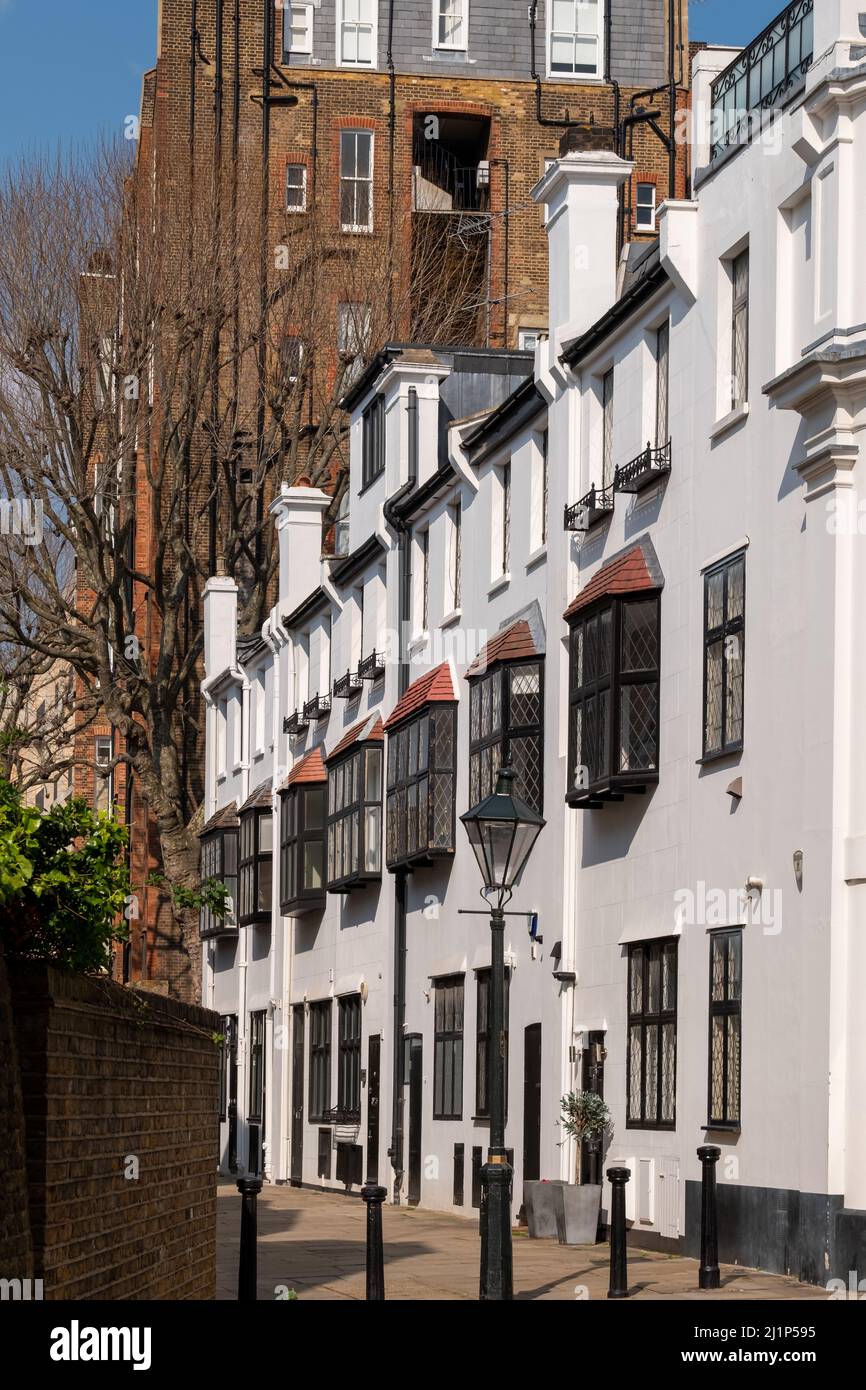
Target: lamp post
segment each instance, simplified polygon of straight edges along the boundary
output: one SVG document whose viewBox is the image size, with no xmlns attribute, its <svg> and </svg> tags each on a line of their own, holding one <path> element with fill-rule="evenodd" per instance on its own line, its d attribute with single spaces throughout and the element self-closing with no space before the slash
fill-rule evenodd
<svg viewBox="0 0 866 1390">
<path fill-rule="evenodd" d="M 545 821 L 539 814 L 511 792 L 515 773 L 508 766 L 500 769 L 495 791 L 461 817 L 485 883 L 482 892 L 490 907 L 491 961 L 489 1012 L 490 1037 L 489 1100 L 490 1137 L 487 1162 L 481 1169 L 482 1201 L 482 1230 L 480 1298 L 487 1301 L 508 1300 L 513 1298 L 510 1197 L 512 1170 L 506 1159 L 505 1140 L 505 1043 L 504 1020 L 505 982 L 504 949 L 504 909 Z"/>
</svg>

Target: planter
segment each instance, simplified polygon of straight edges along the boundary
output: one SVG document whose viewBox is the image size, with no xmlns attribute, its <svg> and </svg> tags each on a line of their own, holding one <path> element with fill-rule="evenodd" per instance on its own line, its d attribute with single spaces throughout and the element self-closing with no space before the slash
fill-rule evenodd
<svg viewBox="0 0 866 1390">
<path fill-rule="evenodd" d="M 563 1180 L 543 1181 L 524 1181 L 523 1188 L 523 1198 L 529 1234 L 530 1238 L 555 1238 L 558 1233 L 558 1215 L 562 1207 L 559 1194 L 565 1184 Z"/>
<path fill-rule="evenodd" d="M 602 1190 L 601 1184 L 561 1184 L 557 1189 L 557 1233 L 560 1245 L 590 1245 L 596 1242 Z"/>
</svg>

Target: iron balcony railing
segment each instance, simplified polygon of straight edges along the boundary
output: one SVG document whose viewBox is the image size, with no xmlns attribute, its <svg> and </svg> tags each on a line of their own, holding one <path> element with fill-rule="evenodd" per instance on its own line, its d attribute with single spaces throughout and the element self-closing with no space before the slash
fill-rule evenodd
<svg viewBox="0 0 866 1390">
<path fill-rule="evenodd" d="M 614 507 L 614 490 L 613 485 L 606 488 L 597 488 L 594 484 L 587 494 L 577 502 L 565 508 L 564 519 L 564 530 L 582 532 L 586 531 L 610 514 Z"/>
<path fill-rule="evenodd" d="M 304 716 L 307 720 L 317 721 L 330 713 L 331 705 L 331 700 L 330 695 L 323 695 L 317 694 L 304 704 L 303 709 Z"/>
<path fill-rule="evenodd" d="M 362 681 L 358 673 L 349 669 L 345 674 L 334 681 L 332 694 L 335 699 L 349 699 L 358 694 L 362 687 Z"/>
<path fill-rule="evenodd" d="M 284 733 L 293 735 L 297 735 L 305 732 L 309 727 L 310 721 L 306 714 L 304 708 L 300 710 L 295 710 L 291 715 L 284 717 L 283 726 Z"/>
<path fill-rule="evenodd" d="M 813 0 L 794 0 L 772 22 L 713 82 L 711 90 L 712 120 L 711 146 L 712 158 L 716 158 L 729 147 L 749 138 L 751 123 L 759 113 L 773 109 L 783 104 L 801 85 L 813 59 Z"/>
<path fill-rule="evenodd" d="M 628 463 L 617 467 L 614 478 L 614 491 L 629 493 L 637 493 L 671 472 L 671 441 L 664 445 L 655 449 L 648 443 L 644 451 Z"/>
<path fill-rule="evenodd" d="M 383 675 L 385 670 L 385 658 L 384 653 L 373 650 L 369 655 L 361 659 L 358 666 L 358 675 L 361 679 L 374 681 Z"/>
</svg>

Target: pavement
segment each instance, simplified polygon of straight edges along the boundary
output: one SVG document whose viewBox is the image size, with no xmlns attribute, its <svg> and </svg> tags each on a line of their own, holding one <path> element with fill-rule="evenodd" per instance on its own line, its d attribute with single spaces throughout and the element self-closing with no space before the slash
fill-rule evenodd
<svg viewBox="0 0 866 1390">
<path fill-rule="evenodd" d="M 365 1207 L 361 1199 L 332 1192 L 316 1192 L 282 1186 L 266 1186 L 258 1200 L 258 1298 L 263 1301 L 286 1297 L 290 1289 L 302 1300 L 365 1300 Z M 384 1205 L 383 1210 L 386 1296 L 387 1300 L 478 1300 L 479 1240 L 477 1218 Z M 789 1278 L 734 1266 L 722 1266 L 719 1291 L 699 1291 L 696 1260 L 629 1248 L 628 1259 L 630 1297 L 639 1300 L 827 1300 L 827 1291 Z M 530 1240 L 525 1231 L 514 1231 L 514 1296 L 516 1300 L 565 1300 L 606 1298 L 609 1273 L 609 1245 L 565 1247 L 552 1240 Z M 220 1183 L 218 1203 L 217 1300 L 236 1301 L 241 1200 L 234 1183 Z"/>
</svg>

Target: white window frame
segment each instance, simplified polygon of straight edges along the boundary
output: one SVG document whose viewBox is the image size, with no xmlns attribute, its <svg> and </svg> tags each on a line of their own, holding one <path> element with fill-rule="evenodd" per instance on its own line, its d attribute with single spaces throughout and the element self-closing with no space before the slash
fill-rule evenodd
<svg viewBox="0 0 866 1390">
<path fill-rule="evenodd" d="M 373 69 L 377 68 L 378 44 L 378 0 L 354 0 L 358 7 L 359 14 L 362 7 L 368 4 L 371 15 L 370 20 L 345 20 L 346 0 L 337 0 L 336 13 L 336 62 L 339 67 Z M 345 58 L 343 44 L 344 30 L 352 26 L 358 33 L 363 28 L 369 27 L 371 36 L 371 58 L 369 62 Z"/>
<path fill-rule="evenodd" d="M 351 349 L 355 352 L 350 364 L 347 363 L 343 383 L 345 391 L 356 381 L 363 367 L 364 354 L 369 350 L 373 314 L 372 306 L 358 301 L 339 301 L 337 311 L 337 348 L 340 355 L 346 355 Z M 356 334 L 354 342 L 350 344 L 348 328 L 356 324 L 362 315 L 365 329 L 360 336 Z M 344 310 L 347 329 L 343 343 L 343 326 Z"/>
<path fill-rule="evenodd" d="M 286 166 L 284 209 L 288 214 L 300 214 L 307 212 L 307 166 L 305 162 L 295 161 L 287 161 Z M 301 197 L 301 206 L 291 206 L 288 201 L 289 184 L 288 179 L 290 169 L 300 169 L 302 173 L 302 181 L 300 185 Z"/>
<path fill-rule="evenodd" d="M 439 36 L 440 24 L 444 7 L 449 0 L 433 0 L 433 50 L 464 53 L 468 51 L 469 17 L 469 0 L 456 0 L 460 13 L 460 42 L 452 43 L 442 41 Z"/>
<path fill-rule="evenodd" d="M 552 53 L 554 0 L 548 0 L 546 28 L 547 75 L 550 80 L 561 82 L 598 82 L 603 80 L 605 55 L 604 51 L 606 27 L 605 22 L 607 0 L 598 0 L 597 7 L 598 14 L 597 43 L 596 53 L 597 57 L 595 73 L 552 71 Z M 586 6 L 586 0 L 571 0 L 574 7 L 575 19 L 578 6 Z M 576 27 L 572 36 L 578 35 Z"/>
<path fill-rule="evenodd" d="M 286 17 L 284 29 L 283 42 L 284 52 L 288 55 L 311 56 L 313 51 L 314 34 L 313 30 L 314 22 L 314 7 L 313 3 L 290 4 L 286 3 L 285 8 Z M 292 18 L 295 11 L 304 11 L 306 42 L 306 46 L 294 46 L 290 41 L 292 34 Z"/>
<path fill-rule="evenodd" d="M 657 188 L 655 184 L 647 181 L 640 181 L 636 184 L 635 191 L 634 230 L 641 232 L 654 232 L 656 228 L 657 200 Z M 639 197 L 640 189 L 648 188 L 652 190 L 652 201 L 649 206 L 651 215 L 649 224 L 639 222 L 641 207 L 648 206 L 639 204 Z"/>
<path fill-rule="evenodd" d="M 538 342 L 545 333 L 545 329 L 530 327 L 520 327 L 518 330 L 518 350 L 523 351 L 534 351 Z M 534 341 L 527 345 L 526 340 L 527 337 L 532 337 Z"/>
<path fill-rule="evenodd" d="M 374 132 L 365 128 L 345 127 L 340 130 L 338 188 L 340 224 L 341 231 L 354 234 L 366 234 L 374 231 L 374 188 L 375 166 L 375 143 Z M 367 224 L 343 221 L 342 206 L 342 193 L 344 180 L 354 184 L 365 183 L 369 184 L 369 211 Z M 369 175 L 361 177 L 356 173 L 345 176 L 342 171 L 343 163 L 343 140 L 345 136 L 368 136 L 370 142 L 369 155 Z M 356 143 L 354 168 L 358 167 Z"/>
</svg>

